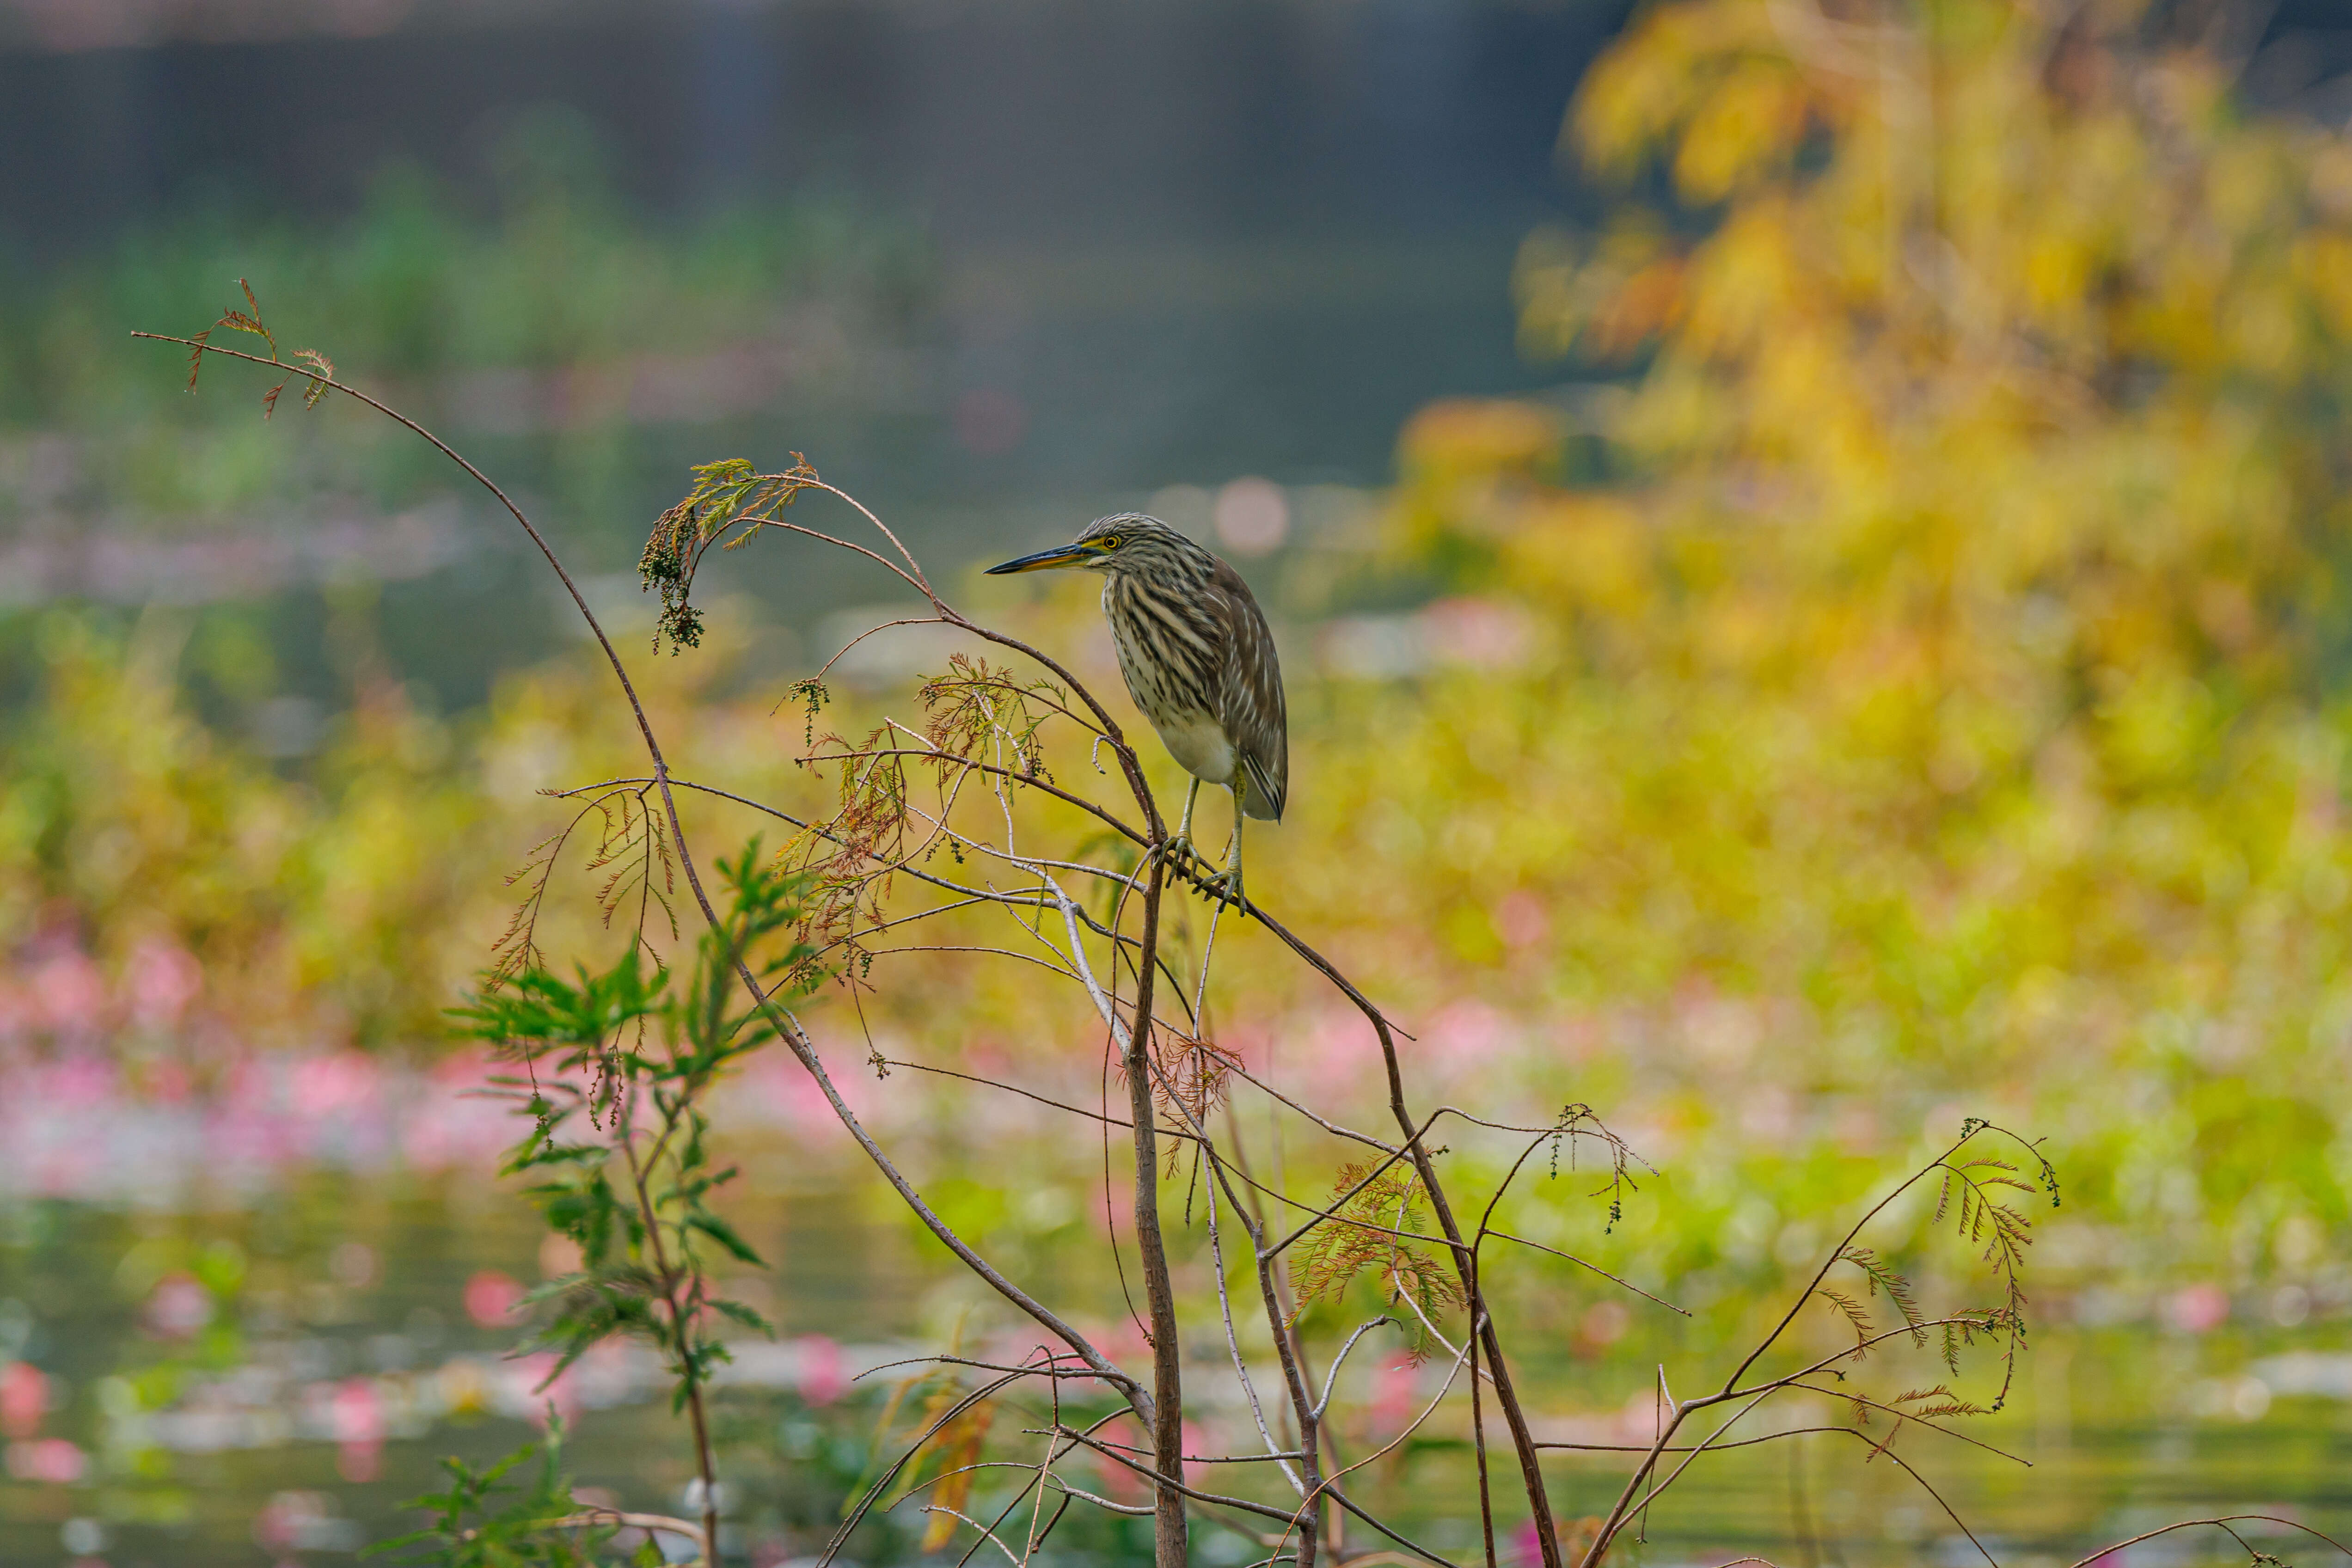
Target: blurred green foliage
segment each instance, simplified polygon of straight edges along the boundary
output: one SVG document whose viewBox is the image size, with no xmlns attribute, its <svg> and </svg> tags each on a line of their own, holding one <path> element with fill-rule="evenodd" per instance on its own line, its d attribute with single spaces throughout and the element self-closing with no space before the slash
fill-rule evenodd
<svg viewBox="0 0 2352 1568">
<path fill-rule="evenodd" d="M 493 150 L 487 198 L 473 201 L 417 167 L 394 163 L 380 172 L 358 209 L 339 219 L 299 219 L 266 203 L 232 199 L 201 204 L 119 242 L 111 256 L 29 271 L 0 322 L 0 416 L 19 425 L 98 424 L 133 410 L 147 417 L 193 406 L 142 360 L 132 375 L 93 350 L 124 331 L 208 321 L 238 300 L 236 279 L 249 278 L 289 340 L 331 339 L 335 354 L 380 376 L 415 377 L 457 366 L 546 368 L 643 352 L 676 352 L 725 343 L 772 326 L 778 306 L 853 284 L 862 297 L 908 309 L 928 286 L 927 254 L 916 232 L 822 193 L 691 217 L 646 216 L 614 191 L 590 132 L 561 110 L 525 117 Z"/>
<path fill-rule="evenodd" d="M 684 418 L 744 411 L 743 367 L 709 360 L 788 341 L 795 364 L 831 366 L 851 342 L 887 341 L 916 319 L 930 287 L 929 250 L 916 226 L 815 188 L 787 199 L 679 216 L 639 212 L 613 188 L 594 137 L 576 117 L 544 109 L 524 117 L 492 148 L 484 191 L 470 195 L 411 164 L 387 164 L 355 210 L 335 218 L 295 215 L 257 195 L 200 202 L 123 237 L 109 253 L 0 267 L 0 432 L 64 434 L 79 444 L 70 475 L 0 487 L 0 526 L 40 511 L 23 491 L 58 495 L 76 511 L 188 518 L 325 493 L 394 496 L 447 486 L 436 457 L 356 407 L 265 427 L 243 395 L 189 398 L 164 367 L 171 351 L 129 340 L 132 330 L 189 334 L 243 301 L 239 280 L 249 280 L 286 352 L 316 346 L 434 426 L 567 434 L 567 467 L 614 463 L 596 437 L 675 403 Z M 647 381 L 652 409 L 628 406 L 633 377 Z"/>
</svg>

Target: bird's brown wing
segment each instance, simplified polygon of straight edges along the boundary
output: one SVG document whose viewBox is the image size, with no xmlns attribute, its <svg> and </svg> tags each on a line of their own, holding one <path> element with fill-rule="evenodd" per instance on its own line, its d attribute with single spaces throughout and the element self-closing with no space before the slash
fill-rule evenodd
<svg viewBox="0 0 2352 1568">
<path fill-rule="evenodd" d="M 1218 560 L 1212 581 L 1213 597 L 1224 633 L 1225 651 L 1218 719 L 1234 745 L 1249 784 L 1244 808 L 1251 816 L 1279 820 L 1285 807 L 1287 781 L 1286 706 L 1276 649 L 1265 618 L 1248 586 L 1226 562 Z"/>
</svg>

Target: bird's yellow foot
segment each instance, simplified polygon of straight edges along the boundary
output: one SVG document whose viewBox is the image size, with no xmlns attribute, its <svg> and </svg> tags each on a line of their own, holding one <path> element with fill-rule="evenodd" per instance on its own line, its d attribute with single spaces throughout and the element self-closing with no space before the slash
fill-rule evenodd
<svg viewBox="0 0 2352 1568">
<path fill-rule="evenodd" d="M 1182 875 L 1200 879 L 1205 863 L 1189 836 L 1178 834 L 1164 839 L 1156 853 L 1167 864 Z"/>
<path fill-rule="evenodd" d="M 1237 868 L 1202 878 L 1200 887 L 1204 895 L 1213 900 L 1230 905 L 1244 917 L 1248 912 L 1248 905 L 1244 897 L 1242 873 Z"/>
</svg>

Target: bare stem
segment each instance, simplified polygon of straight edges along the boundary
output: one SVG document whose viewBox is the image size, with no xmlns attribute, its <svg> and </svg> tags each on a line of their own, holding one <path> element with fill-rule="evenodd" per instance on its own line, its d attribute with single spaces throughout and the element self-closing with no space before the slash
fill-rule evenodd
<svg viewBox="0 0 2352 1568">
<path fill-rule="evenodd" d="M 1159 1164 L 1152 1091 L 1151 1016 L 1163 880 L 1160 858 L 1155 856 L 1144 894 L 1142 942 L 1133 1025 L 1129 1031 L 1125 1068 L 1129 1086 L 1135 1168 L 1134 1218 L 1146 1289 L 1153 1352 L 1155 1411 L 1151 1425 L 1158 1482 L 1155 1512 L 1155 1561 L 1158 1568 L 1185 1568 L 1188 1553 L 1182 1488 L 1181 1378 L 1180 1333 L 1158 1206 Z"/>
<path fill-rule="evenodd" d="M 620 1128 L 620 1142 L 630 1169 L 631 1180 L 668 1321 L 671 1349 L 677 1361 L 688 1412 L 698 1474 L 702 1486 L 701 1540 L 705 1568 L 718 1568 L 718 1493 L 715 1460 L 700 1379 L 693 1365 L 689 1343 L 690 1314 L 682 1307 L 678 1293 L 680 1272 L 672 1268 L 663 1237 L 661 1215 L 650 1190 L 651 1161 L 639 1159 L 633 1123 L 625 1118 Z"/>
</svg>

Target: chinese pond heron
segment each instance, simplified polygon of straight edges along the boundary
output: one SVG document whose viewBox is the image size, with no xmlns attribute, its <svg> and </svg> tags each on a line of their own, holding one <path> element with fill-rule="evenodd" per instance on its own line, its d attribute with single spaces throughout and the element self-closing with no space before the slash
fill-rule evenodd
<svg viewBox="0 0 2352 1568">
<path fill-rule="evenodd" d="M 1243 910 L 1243 819 L 1280 820 L 1286 801 L 1287 772 L 1286 709 L 1277 653 L 1265 618 L 1250 589 L 1228 563 L 1161 521 L 1136 512 L 1097 519 L 1071 542 L 990 567 L 992 575 L 1076 567 L 1103 574 L 1102 606 L 1112 632 L 1120 670 L 1132 699 L 1192 780 L 1180 825 L 1166 848 L 1173 858 L 1195 856 L 1189 837 L 1194 805 L 1202 782 L 1228 785 L 1237 805 L 1229 866 L 1208 885 Z"/>
</svg>

